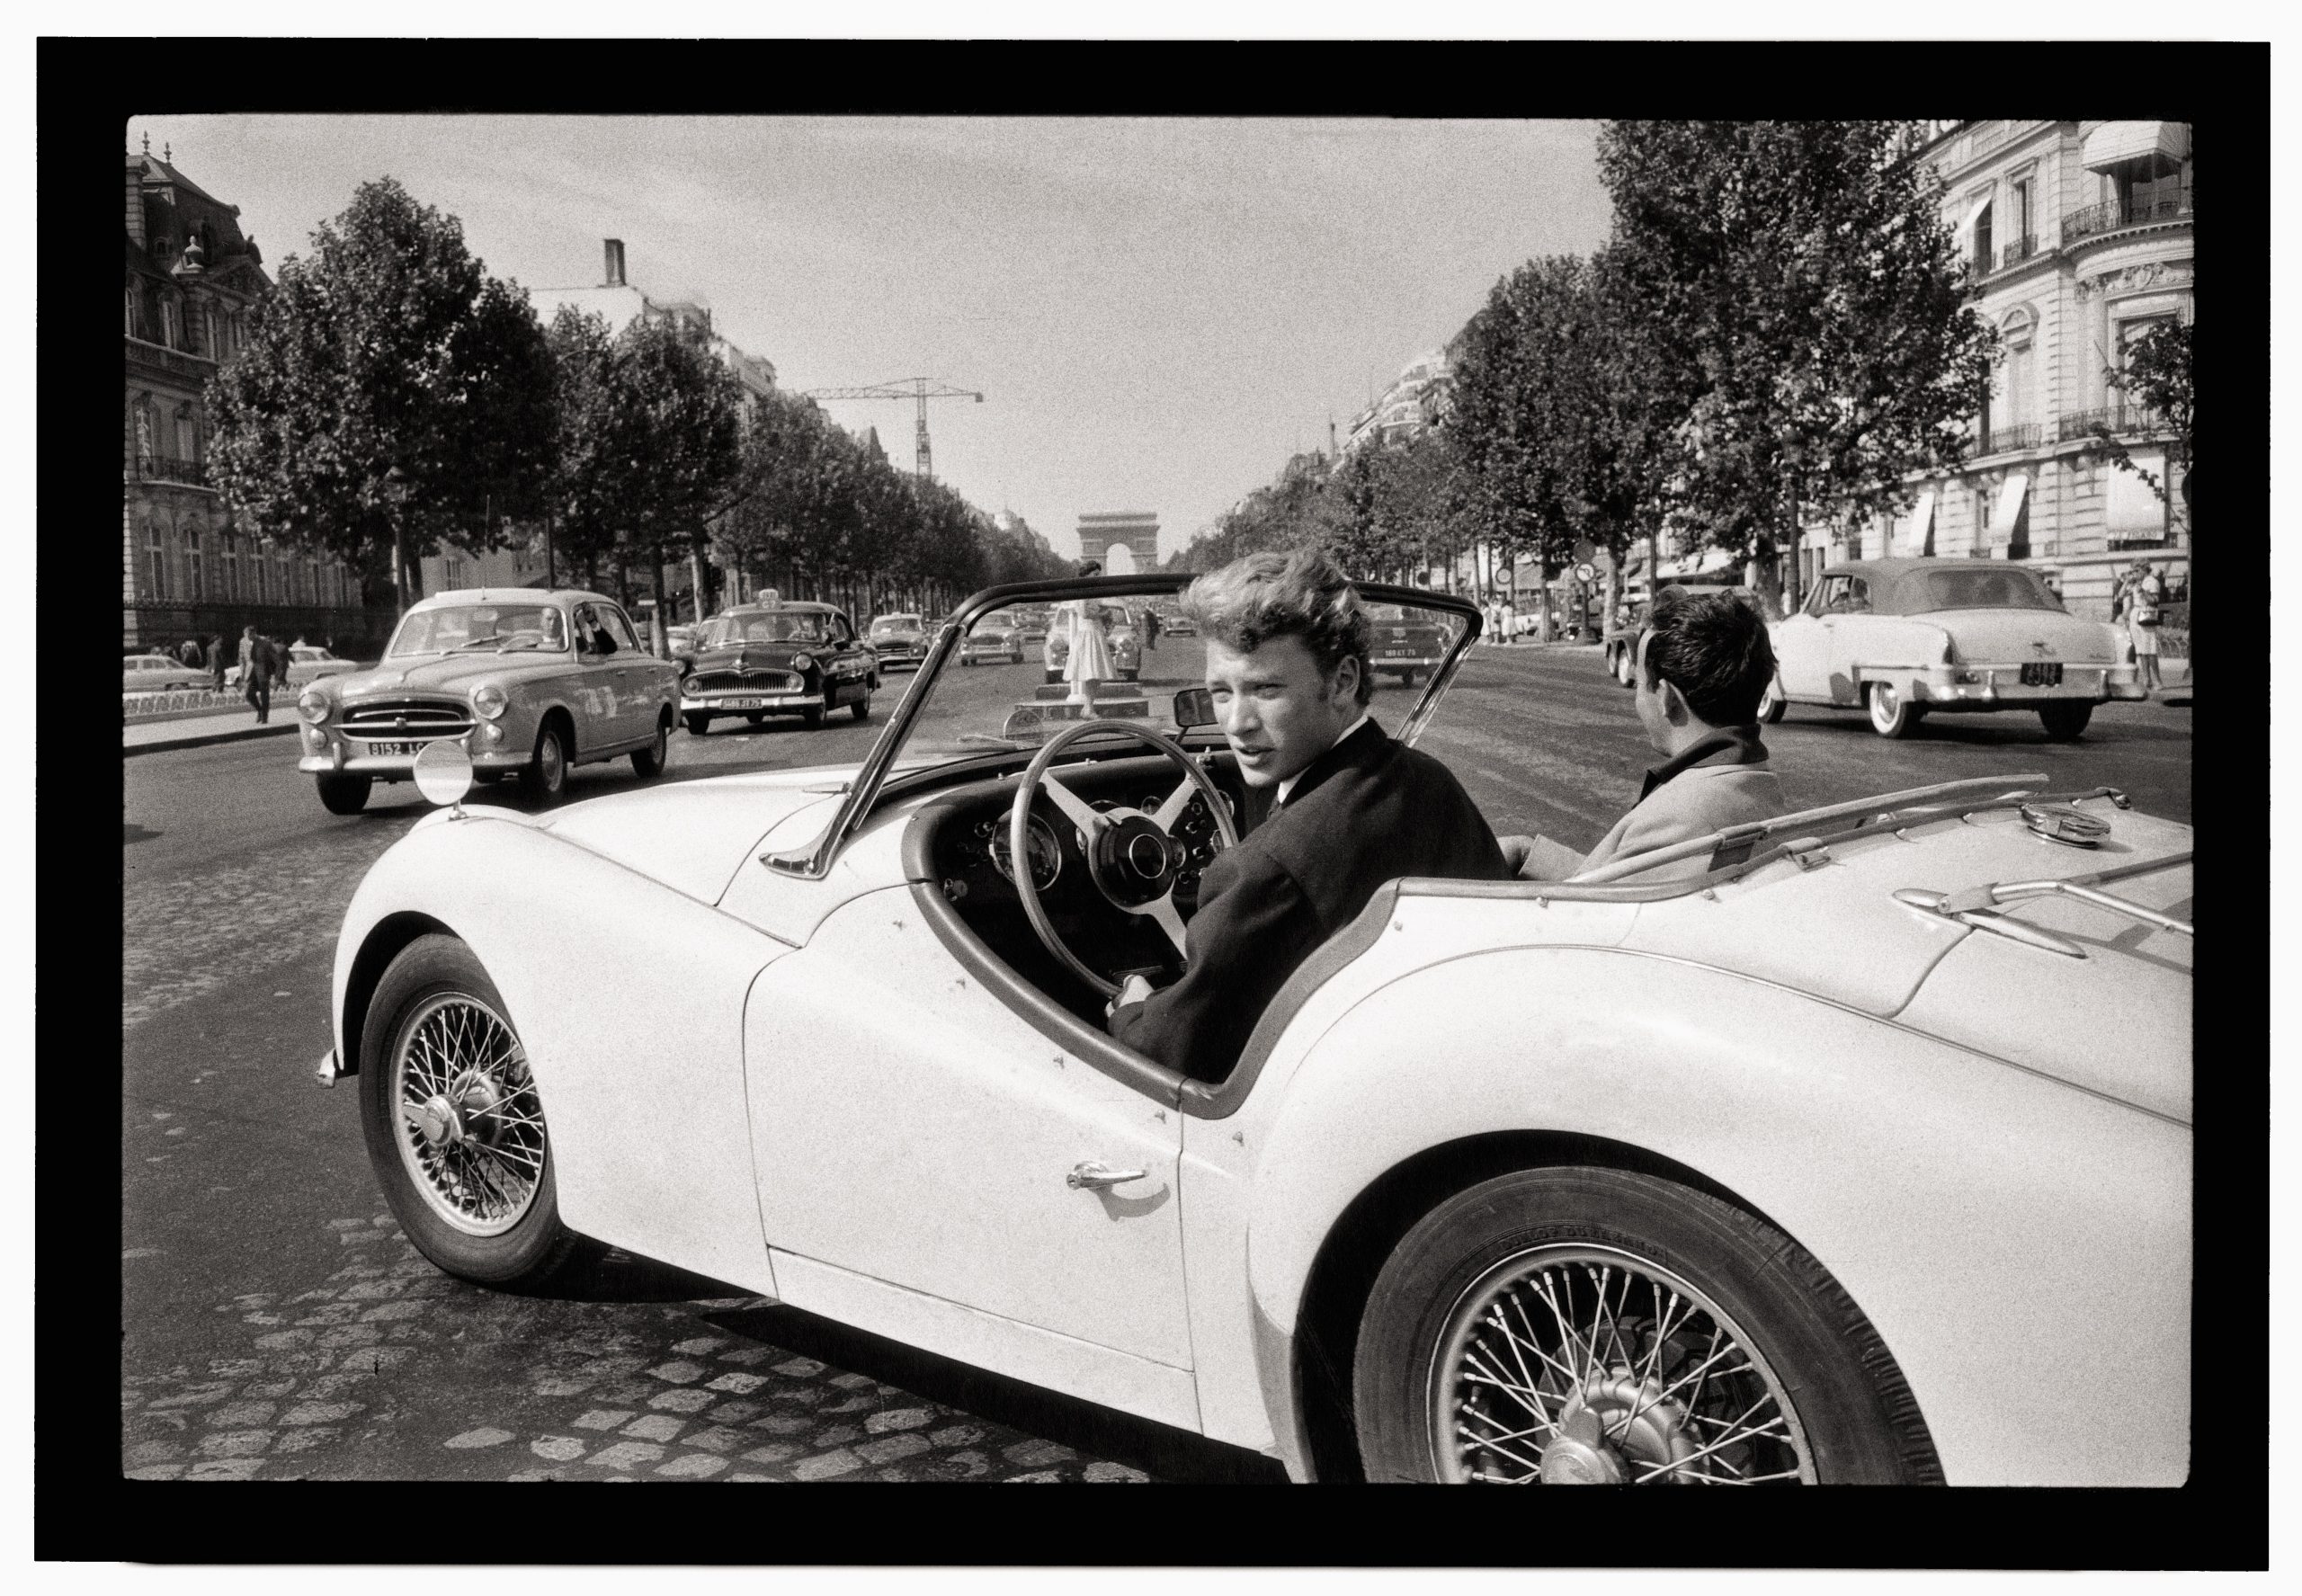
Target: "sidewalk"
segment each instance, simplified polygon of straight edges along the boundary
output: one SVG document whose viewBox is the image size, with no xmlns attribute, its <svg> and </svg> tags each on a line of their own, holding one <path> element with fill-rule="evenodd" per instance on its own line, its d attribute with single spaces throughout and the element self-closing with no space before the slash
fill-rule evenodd
<svg viewBox="0 0 2302 1596">
<path fill-rule="evenodd" d="M 154 723 L 128 723 L 123 727 L 123 757 L 194 747 L 252 737 L 292 735 L 299 723 L 294 705 L 275 700 L 272 718 L 265 724 L 255 723 L 253 709 L 247 708 L 192 718 L 165 718 Z"/>
</svg>

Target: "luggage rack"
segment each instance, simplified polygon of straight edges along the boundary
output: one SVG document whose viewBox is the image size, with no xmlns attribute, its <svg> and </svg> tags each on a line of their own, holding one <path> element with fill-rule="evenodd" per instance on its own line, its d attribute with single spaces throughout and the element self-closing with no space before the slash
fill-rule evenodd
<svg viewBox="0 0 2302 1596">
<path fill-rule="evenodd" d="M 2085 948 L 2071 940 L 1992 912 L 2005 905 L 2039 897 L 2061 896 L 2127 916 L 2159 930 L 2195 939 L 2194 923 L 2161 914 L 2128 899 L 2098 890 L 2105 883 L 2146 875 L 2190 862 L 2193 851 L 2186 851 L 2114 867 L 2079 877 L 1991 884 L 1948 894 L 1916 888 L 1897 889 L 1892 896 L 1909 906 L 2068 957 L 2086 958 Z"/>
</svg>

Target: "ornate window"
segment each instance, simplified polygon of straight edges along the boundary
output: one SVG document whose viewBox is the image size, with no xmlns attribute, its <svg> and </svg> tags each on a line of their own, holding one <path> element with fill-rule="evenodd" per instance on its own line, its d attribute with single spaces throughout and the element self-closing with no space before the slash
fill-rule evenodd
<svg viewBox="0 0 2302 1596">
<path fill-rule="evenodd" d="M 202 528 L 194 525 L 185 532 L 187 582 L 187 597 L 195 603 L 206 599 L 204 536 Z"/>
<path fill-rule="evenodd" d="M 222 568 L 222 597 L 228 601 L 239 599 L 237 549 L 237 536 L 228 530 L 221 536 Z"/>
<path fill-rule="evenodd" d="M 147 564 L 147 595 L 150 602 L 167 603 L 170 598 L 166 554 L 160 530 L 156 524 L 147 522 L 146 525 Z"/>
</svg>

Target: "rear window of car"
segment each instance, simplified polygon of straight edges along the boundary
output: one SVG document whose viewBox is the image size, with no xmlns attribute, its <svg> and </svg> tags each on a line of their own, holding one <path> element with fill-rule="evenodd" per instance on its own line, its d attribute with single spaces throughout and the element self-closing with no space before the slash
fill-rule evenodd
<svg viewBox="0 0 2302 1596">
<path fill-rule="evenodd" d="M 2063 607 L 2030 572 L 2022 568 L 1981 568 L 1971 570 L 1941 569 L 1922 572 L 1917 578 L 1923 610 L 2008 609 L 2039 611 L 2061 611 Z"/>
<path fill-rule="evenodd" d="M 871 632 L 873 636 L 882 636 L 898 631 L 920 629 L 921 619 L 915 615 L 892 615 L 879 618 L 871 623 Z"/>
</svg>

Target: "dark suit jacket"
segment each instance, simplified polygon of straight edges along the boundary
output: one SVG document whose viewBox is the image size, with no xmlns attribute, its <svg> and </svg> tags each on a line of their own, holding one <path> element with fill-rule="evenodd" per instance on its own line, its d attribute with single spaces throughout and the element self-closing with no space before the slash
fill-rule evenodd
<svg viewBox="0 0 2302 1596">
<path fill-rule="evenodd" d="M 1382 883 L 1406 876 L 1504 880 L 1510 875 L 1491 829 L 1460 784 L 1443 763 L 1402 745 L 1371 722 L 1338 743 L 1301 774 L 1287 802 L 1208 866 L 1201 878 L 1199 908 L 1188 929 L 1189 971 L 1175 985 L 1112 1013 L 1109 1030 L 1118 1040 L 1192 1078 L 1216 1083 L 1227 1076 L 1268 1003 L 1305 958 L 1358 914 Z M 1268 798 L 1251 789 L 1251 807 Z"/>
</svg>

